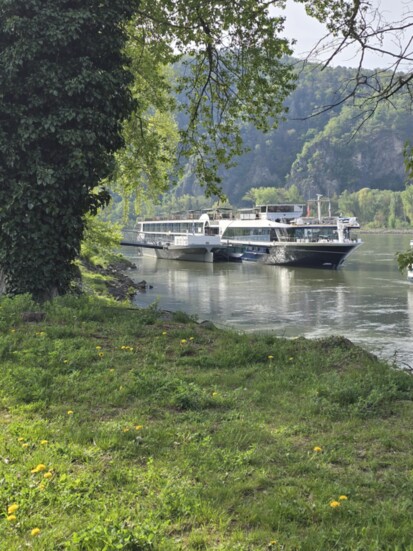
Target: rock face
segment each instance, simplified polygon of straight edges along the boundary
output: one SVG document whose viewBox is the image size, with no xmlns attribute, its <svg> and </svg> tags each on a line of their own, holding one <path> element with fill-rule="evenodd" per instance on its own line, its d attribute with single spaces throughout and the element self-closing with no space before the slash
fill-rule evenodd
<svg viewBox="0 0 413 551">
<path fill-rule="evenodd" d="M 305 197 L 315 197 L 318 192 L 326 196 L 340 195 L 344 190 L 351 192 L 358 191 L 365 186 L 374 189 L 386 189 L 396 191 L 402 188 L 402 184 L 405 178 L 405 172 L 403 154 L 405 139 L 392 131 L 380 129 L 367 136 L 354 136 L 353 142 L 334 138 L 327 134 L 319 137 L 307 146 L 299 156 L 293 165 L 288 180 L 290 185 L 296 185 Z"/>
</svg>

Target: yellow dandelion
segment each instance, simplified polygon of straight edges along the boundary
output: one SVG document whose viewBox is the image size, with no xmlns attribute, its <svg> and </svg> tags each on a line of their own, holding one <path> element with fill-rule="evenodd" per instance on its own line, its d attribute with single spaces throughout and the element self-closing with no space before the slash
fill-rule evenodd
<svg viewBox="0 0 413 551">
<path fill-rule="evenodd" d="M 18 510 L 19 506 L 18 504 L 14 503 L 10 505 L 9 504 L 7 511 L 8 515 L 10 515 L 14 513 Z"/>
<path fill-rule="evenodd" d="M 95 350 L 101 350 L 102 347 L 99 345 L 98 344 L 95 348 L 97 349 Z"/>
<path fill-rule="evenodd" d="M 40 442 L 41 445 L 45 445 L 48 444 L 48 440 L 44 439 L 43 438 Z"/>
<path fill-rule="evenodd" d="M 268 355 L 268 359 L 271 359 L 269 360 L 273 359 L 273 355 Z"/>
<path fill-rule="evenodd" d="M 67 364 L 68 362 L 67 358 L 66 360 L 65 358 L 63 361 L 64 364 Z"/>
<path fill-rule="evenodd" d="M 16 328 L 15 330 L 14 328 L 9 331 L 12 333 L 16 332 Z"/>
<path fill-rule="evenodd" d="M 100 358 L 104 357 L 104 353 L 103 352 L 99 352 L 99 354 L 98 354 Z"/>
<path fill-rule="evenodd" d="M 289 357 L 289 361 L 295 360 L 294 359 L 294 357 Z"/>
<path fill-rule="evenodd" d="M 167 335 L 167 333 L 168 332 L 164 331 L 163 330 L 162 335 Z"/>
<path fill-rule="evenodd" d="M 181 344 L 186 344 L 187 342 L 187 340 L 185 339 L 181 339 L 180 343 L 181 341 Z"/>
<path fill-rule="evenodd" d="M 134 348 L 132 347 L 128 347 L 129 351 L 133 352 Z"/>
<path fill-rule="evenodd" d="M 126 427 L 123 429 L 123 431 L 124 433 L 129 432 L 130 428 Z"/>
<path fill-rule="evenodd" d="M 143 426 L 141 425 L 136 425 L 135 428 L 135 430 L 139 431 L 139 430 L 143 429 Z"/>
<path fill-rule="evenodd" d="M 271 540 L 273 541 L 270 541 L 268 545 L 269 545 L 269 547 L 273 546 L 277 544 L 277 541 L 275 540 Z"/>
<path fill-rule="evenodd" d="M 46 470 L 46 466 L 43 464 L 38 464 L 35 468 L 31 470 L 31 473 L 36 473 L 41 472 L 45 470 Z"/>
<path fill-rule="evenodd" d="M 10 522 L 13 522 L 17 520 L 17 517 L 13 514 L 6 516 L 6 520 Z"/>
<path fill-rule="evenodd" d="M 322 448 L 318 446 L 315 446 L 313 449 L 313 451 L 318 453 L 321 452 L 322 452 Z"/>
<path fill-rule="evenodd" d="M 23 437 L 19 437 L 18 440 L 18 442 L 20 442 L 24 441 L 24 438 Z"/>
<path fill-rule="evenodd" d="M 340 507 L 341 503 L 338 501 L 334 500 L 330 502 L 330 507 L 335 508 L 336 508 Z"/>
<path fill-rule="evenodd" d="M 214 391 L 212 394 L 212 396 L 217 396 L 218 394 L 218 392 Z"/>
<path fill-rule="evenodd" d="M 67 413 L 67 415 L 73 415 L 74 411 L 73 413 L 73 410 L 68 410 Z"/>
<path fill-rule="evenodd" d="M 192 335 L 189 340 L 194 340 L 194 338 Z"/>
<path fill-rule="evenodd" d="M 22 446 L 23 448 L 27 448 L 29 445 L 29 443 L 23 443 Z"/>
<path fill-rule="evenodd" d="M 31 536 L 34 537 L 39 535 L 41 531 L 38 527 L 31 529 Z"/>
<path fill-rule="evenodd" d="M 339 498 L 340 501 L 343 501 L 348 500 L 348 497 L 345 495 L 340 495 Z"/>
<path fill-rule="evenodd" d="M 52 472 L 49 471 L 47 472 L 42 476 L 46 479 L 48 479 L 52 477 L 53 476 Z"/>
<path fill-rule="evenodd" d="M 38 488 L 39 491 L 44 491 L 45 489 L 45 485 L 44 483 L 40 483 L 37 488 Z"/>
<path fill-rule="evenodd" d="M 120 350 L 125 350 L 126 348 L 125 344 L 124 346 L 123 344 L 120 348 L 122 349 Z"/>
</svg>

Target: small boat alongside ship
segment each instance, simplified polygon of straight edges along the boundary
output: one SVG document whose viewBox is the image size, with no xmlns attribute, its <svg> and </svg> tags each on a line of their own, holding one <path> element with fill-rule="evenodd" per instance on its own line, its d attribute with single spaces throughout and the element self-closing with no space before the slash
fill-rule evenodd
<svg viewBox="0 0 413 551">
<path fill-rule="evenodd" d="M 241 209 L 235 214 L 229 209 L 210 209 L 201 213 L 193 211 L 184 218 L 176 218 L 141 221 L 137 224 L 138 236 L 137 245 L 142 247 L 142 254 L 165 259 L 198 261 L 203 262 L 232 261 L 257 261 L 265 264 L 304 267 L 338 269 L 344 261 L 362 242 L 350 235 L 350 231 L 360 227 L 355 218 L 321 217 L 319 205 L 317 218 L 302 217 L 305 205 L 295 204 L 261 205 L 247 209 Z"/>
</svg>

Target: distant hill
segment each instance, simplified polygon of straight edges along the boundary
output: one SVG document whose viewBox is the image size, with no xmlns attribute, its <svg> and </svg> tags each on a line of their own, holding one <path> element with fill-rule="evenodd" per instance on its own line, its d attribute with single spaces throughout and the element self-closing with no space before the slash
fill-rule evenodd
<svg viewBox="0 0 413 551">
<path fill-rule="evenodd" d="M 331 196 L 347 190 L 352 192 L 365 188 L 400 190 L 404 189 L 404 177 L 403 149 L 406 141 L 413 141 L 413 117 L 409 98 L 402 95 L 392 99 L 392 106 L 380 105 L 376 112 L 360 126 L 362 120 L 362 110 L 347 103 L 333 107 L 318 116 L 310 117 L 312 111 L 337 103 L 338 92 L 344 88 L 355 74 L 353 69 L 341 67 L 318 70 L 314 65 L 307 65 L 300 72 L 296 89 L 287 100 L 288 113 L 285 121 L 281 122 L 277 129 L 266 135 L 247 125 L 243 128 L 243 136 L 249 151 L 240 158 L 237 166 L 222 173 L 224 191 L 233 205 L 243 205 L 242 198 L 251 187 L 283 187 L 295 184 L 306 200 L 318 193 Z M 194 194 L 203 193 L 189 176 L 182 184 L 180 192 Z"/>
</svg>

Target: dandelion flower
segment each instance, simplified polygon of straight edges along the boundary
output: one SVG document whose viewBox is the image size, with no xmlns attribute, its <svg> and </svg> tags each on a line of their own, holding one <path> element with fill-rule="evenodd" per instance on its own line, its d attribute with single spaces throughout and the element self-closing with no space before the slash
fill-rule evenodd
<svg viewBox="0 0 413 551">
<path fill-rule="evenodd" d="M 194 338 L 192 335 L 189 340 L 194 340 Z"/>
<path fill-rule="evenodd" d="M 37 527 L 31 530 L 31 536 L 35 537 L 36 536 L 40 534 L 41 530 Z"/>
<path fill-rule="evenodd" d="M 6 516 L 6 520 L 10 522 L 13 522 L 17 520 L 17 517 L 13 514 Z"/>
<path fill-rule="evenodd" d="M 126 427 L 123 429 L 123 432 L 126 432 L 124 433 L 129 432 L 130 428 Z"/>
<path fill-rule="evenodd" d="M 51 474 L 53 473 L 49 471 L 47 472 L 42 476 L 46 479 L 50 478 L 54 475 Z"/>
<path fill-rule="evenodd" d="M 167 333 L 168 332 L 164 331 L 163 330 L 162 335 L 167 335 Z"/>
<path fill-rule="evenodd" d="M 72 410 L 68 410 L 67 413 L 67 415 L 73 415 L 74 412 Z"/>
<path fill-rule="evenodd" d="M 19 437 L 18 440 L 18 442 L 20 442 L 24 441 L 24 438 L 23 437 Z"/>
<path fill-rule="evenodd" d="M 182 339 L 181 342 L 181 344 L 186 344 L 187 342 L 187 340 L 186 339 Z"/>
<path fill-rule="evenodd" d="M 19 505 L 15 503 L 14 503 L 10 505 L 9 504 L 7 511 L 8 515 L 10 515 L 16 512 L 19 507 Z"/>
<path fill-rule="evenodd" d="M 67 364 L 68 362 L 67 358 L 66 360 L 65 358 L 63 361 L 64 364 Z"/>
<path fill-rule="evenodd" d="M 321 452 L 322 452 L 322 448 L 318 446 L 315 446 L 313 449 L 313 451 L 318 453 Z"/>
<path fill-rule="evenodd" d="M 41 446 L 42 445 L 44 445 L 48 444 L 48 440 L 44 439 L 40 441 Z"/>
<path fill-rule="evenodd" d="M 98 344 L 95 348 L 97 349 L 95 350 L 101 350 L 102 347 L 99 345 Z"/>
<path fill-rule="evenodd" d="M 349 500 L 347 499 L 349 498 L 345 495 L 340 495 L 339 497 L 339 501 Z"/>
<path fill-rule="evenodd" d="M 214 391 L 212 394 L 212 396 L 217 396 L 218 394 L 218 392 Z"/>
<path fill-rule="evenodd" d="M 36 473 L 41 472 L 45 470 L 46 470 L 46 466 L 43 464 L 38 464 L 35 468 L 31 470 L 31 473 Z"/>
<path fill-rule="evenodd" d="M 24 448 L 26 448 L 30 445 L 27 443 L 23 443 L 22 446 Z"/>
<path fill-rule="evenodd" d="M 289 357 L 289 361 L 295 360 L 294 359 L 294 357 Z"/>
<path fill-rule="evenodd" d="M 99 352 L 99 354 L 98 354 L 100 358 L 104 357 L 104 353 L 103 352 Z"/>
<path fill-rule="evenodd" d="M 12 333 L 16 332 L 16 328 L 15 330 L 14 328 L 9 331 Z"/>
<path fill-rule="evenodd" d="M 40 483 L 38 486 L 38 490 L 40 491 L 44 491 L 45 490 L 45 486 L 44 483 Z"/>
<path fill-rule="evenodd" d="M 271 359 L 269 360 L 273 359 L 273 355 L 268 355 L 268 359 Z"/>
<path fill-rule="evenodd" d="M 341 503 L 338 501 L 334 500 L 330 502 L 330 507 L 335 508 L 336 508 L 340 507 Z"/>
<path fill-rule="evenodd" d="M 144 427 L 141 425 L 136 425 L 135 428 L 138 432 L 140 430 Z"/>
</svg>

